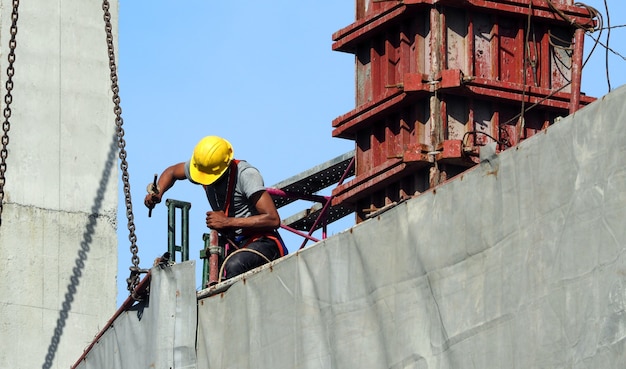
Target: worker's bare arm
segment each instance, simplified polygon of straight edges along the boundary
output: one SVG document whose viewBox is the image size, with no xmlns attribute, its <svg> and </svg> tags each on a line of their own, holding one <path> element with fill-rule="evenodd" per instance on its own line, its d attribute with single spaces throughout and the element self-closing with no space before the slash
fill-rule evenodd
<svg viewBox="0 0 626 369">
<path fill-rule="evenodd" d="M 244 231 L 267 230 L 274 230 L 280 226 L 280 217 L 272 199 L 267 191 L 260 191 L 251 196 L 251 201 L 257 210 L 258 214 L 248 217 L 242 218 L 226 217 L 224 213 L 220 211 L 216 212 L 213 211 L 207 212 L 206 223 L 207 227 L 212 229 L 221 230 L 229 228 L 238 229 L 243 229 Z"/>
<path fill-rule="evenodd" d="M 164 193 L 172 187 L 177 180 L 186 179 L 185 170 L 185 163 L 181 162 L 170 166 L 165 169 L 160 176 L 157 183 L 158 189 L 158 193 L 151 193 L 147 194 L 144 200 L 144 204 L 149 208 L 153 208 L 156 204 L 161 202 L 162 197 Z"/>
</svg>

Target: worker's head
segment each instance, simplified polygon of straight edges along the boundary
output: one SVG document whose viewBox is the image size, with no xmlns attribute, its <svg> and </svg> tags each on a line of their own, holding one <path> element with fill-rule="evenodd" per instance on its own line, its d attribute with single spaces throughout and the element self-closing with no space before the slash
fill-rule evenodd
<svg viewBox="0 0 626 369">
<path fill-rule="evenodd" d="M 209 185 L 213 183 L 218 179 L 226 172 L 233 157 L 233 149 L 231 144 L 223 138 L 216 136 L 206 136 L 195 146 L 190 163 L 190 176 L 193 181 L 205 185 Z"/>
</svg>

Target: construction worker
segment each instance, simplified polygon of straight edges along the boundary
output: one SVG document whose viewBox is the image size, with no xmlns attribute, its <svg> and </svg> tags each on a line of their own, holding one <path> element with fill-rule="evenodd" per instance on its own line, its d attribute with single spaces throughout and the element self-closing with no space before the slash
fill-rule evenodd
<svg viewBox="0 0 626 369">
<path fill-rule="evenodd" d="M 158 190 L 145 196 L 144 204 L 150 209 L 160 202 L 164 194 L 178 180 L 189 179 L 192 183 L 202 185 L 212 210 L 206 213 L 206 227 L 216 230 L 227 240 L 223 280 L 231 278 L 287 254 L 287 250 L 277 230 L 280 225 L 281 220 L 272 198 L 266 190 L 262 176 L 257 169 L 245 161 L 235 159 L 232 145 L 223 138 L 215 136 L 206 136 L 196 145 L 190 160 L 172 165 L 166 168 L 159 177 L 157 184 Z"/>
</svg>

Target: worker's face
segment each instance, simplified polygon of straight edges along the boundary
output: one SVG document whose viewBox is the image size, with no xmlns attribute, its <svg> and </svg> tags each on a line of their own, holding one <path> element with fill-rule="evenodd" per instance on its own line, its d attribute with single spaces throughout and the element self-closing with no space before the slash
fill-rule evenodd
<svg viewBox="0 0 626 369">
<path fill-rule="evenodd" d="M 230 167 L 211 185 L 217 187 L 221 184 L 229 177 Z"/>
</svg>

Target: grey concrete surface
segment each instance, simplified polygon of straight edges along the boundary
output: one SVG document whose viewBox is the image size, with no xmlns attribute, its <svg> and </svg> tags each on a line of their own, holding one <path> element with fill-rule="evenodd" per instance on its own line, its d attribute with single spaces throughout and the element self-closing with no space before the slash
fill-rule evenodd
<svg viewBox="0 0 626 369">
<path fill-rule="evenodd" d="M 102 3 L 77 0 L 20 2 L 11 122 L 9 137 L 4 205 L 0 235 L 0 258 L 4 265 L 0 270 L 0 346 L 0 368 L 68 368 L 75 360 L 116 309 L 117 240 L 116 229 L 118 165 L 113 108 L 103 16 Z M 2 0 L 0 4 L 0 79 L 4 98 L 12 1 Z M 111 10 L 116 31 L 117 1 L 111 1 Z"/>
</svg>

